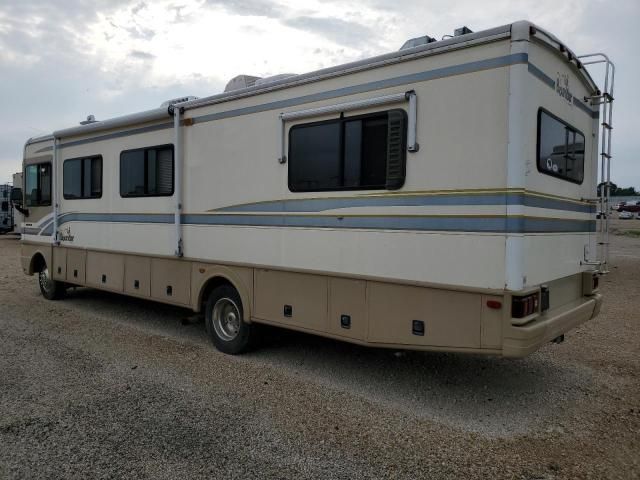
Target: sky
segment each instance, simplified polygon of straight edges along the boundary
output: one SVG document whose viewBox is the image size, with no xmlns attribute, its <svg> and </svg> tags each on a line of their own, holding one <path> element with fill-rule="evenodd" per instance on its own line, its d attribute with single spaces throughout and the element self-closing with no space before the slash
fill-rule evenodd
<svg viewBox="0 0 640 480">
<path fill-rule="evenodd" d="M 413 0 L 323 0 L 0 0 L 0 94 L 3 110 L 0 120 L 0 184 L 11 180 L 11 174 L 20 171 L 24 143 L 27 139 L 77 124 L 91 114 L 99 120 L 158 107 L 164 100 L 186 95 L 206 96 L 221 92 L 228 80 L 239 74 L 267 76 L 283 73 L 303 73 L 396 50 L 409 38 L 427 34 L 439 38 L 464 24 L 476 32 L 525 18 L 552 32 L 577 53 L 606 52 L 615 63 L 617 71 L 614 113 L 612 180 L 620 186 L 633 186 L 640 190 L 640 125 L 638 89 L 640 70 L 635 33 L 640 22 L 640 0 Z M 599 82 L 601 72 L 594 68 L 592 75 Z"/>
</svg>

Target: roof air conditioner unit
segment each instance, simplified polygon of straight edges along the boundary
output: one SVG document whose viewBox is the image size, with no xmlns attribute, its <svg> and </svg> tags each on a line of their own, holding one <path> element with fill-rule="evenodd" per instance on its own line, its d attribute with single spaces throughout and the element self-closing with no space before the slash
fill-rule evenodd
<svg viewBox="0 0 640 480">
<path fill-rule="evenodd" d="M 419 37 L 413 38 L 405 42 L 399 50 L 403 50 L 412 48 L 428 44 L 428 43 L 432 43 L 438 41 L 434 38 L 426 35 Z"/>
<path fill-rule="evenodd" d="M 255 85 L 256 81 L 260 79 L 261 77 L 246 75 L 238 75 L 230 80 L 225 87 L 224 92 L 228 92 L 242 89 L 251 87 Z"/>
<path fill-rule="evenodd" d="M 179 97 L 165 101 L 160 106 L 160 108 L 169 107 L 170 105 L 174 105 L 176 104 L 194 100 L 196 100 L 200 97 L 194 96 L 185 96 L 183 97 Z"/>
</svg>

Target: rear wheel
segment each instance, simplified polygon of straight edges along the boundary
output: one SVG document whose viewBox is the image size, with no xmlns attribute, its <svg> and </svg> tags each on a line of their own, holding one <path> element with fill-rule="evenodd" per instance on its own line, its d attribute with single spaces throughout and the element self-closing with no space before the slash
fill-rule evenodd
<svg viewBox="0 0 640 480">
<path fill-rule="evenodd" d="M 46 299 L 50 300 L 54 300 L 59 299 L 63 297 L 65 292 L 65 287 L 64 283 L 54 280 L 51 276 L 47 266 L 45 265 L 39 273 L 38 278 L 39 286 L 42 294 Z"/>
<path fill-rule="evenodd" d="M 207 331 L 212 341 L 218 350 L 228 354 L 238 354 L 246 351 L 251 348 L 252 332 L 252 325 L 244 322 L 242 303 L 239 295 L 235 288 L 229 285 L 222 285 L 215 288 L 211 293 L 207 301 L 205 315 Z"/>
</svg>

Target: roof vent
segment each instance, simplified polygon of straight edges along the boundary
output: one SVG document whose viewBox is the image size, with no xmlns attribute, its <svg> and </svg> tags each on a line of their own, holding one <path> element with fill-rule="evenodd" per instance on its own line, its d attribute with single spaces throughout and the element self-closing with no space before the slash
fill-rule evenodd
<svg viewBox="0 0 640 480">
<path fill-rule="evenodd" d="M 260 78 L 255 81 L 255 85 L 257 86 L 272 83 L 292 77 L 297 76 L 297 74 L 289 73 L 285 73 L 263 78 Z"/>
<path fill-rule="evenodd" d="M 434 38 L 426 35 L 419 37 L 413 38 L 405 42 L 399 50 L 403 50 L 412 48 L 428 44 L 428 43 L 432 43 L 438 41 Z"/>
<path fill-rule="evenodd" d="M 256 81 L 260 79 L 261 77 L 246 75 L 238 75 L 230 80 L 225 87 L 224 92 L 228 92 L 242 89 L 251 87 L 255 85 Z"/>
<path fill-rule="evenodd" d="M 79 125 L 85 125 L 97 122 L 94 115 L 88 115 L 86 119 L 86 120 L 78 122 L 81 124 Z"/>
<path fill-rule="evenodd" d="M 194 96 L 185 96 L 183 97 L 179 97 L 165 101 L 160 106 L 160 108 L 170 107 L 168 106 L 173 105 L 189 101 L 196 100 L 200 97 Z"/>
<path fill-rule="evenodd" d="M 466 26 L 461 26 L 463 27 L 456 28 L 454 31 L 454 36 L 459 36 L 469 34 L 474 32 Z"/>
</svg>

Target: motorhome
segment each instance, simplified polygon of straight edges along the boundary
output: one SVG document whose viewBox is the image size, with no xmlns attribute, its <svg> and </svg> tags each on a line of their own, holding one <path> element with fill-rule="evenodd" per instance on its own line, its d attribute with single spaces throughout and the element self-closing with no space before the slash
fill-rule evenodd
<svg viewBox="0 0 640 480">
<path fill-rule="evenodd" d="M 22 267 L 27 275 L 37 274 L 43 296 L 58 299 L 69 286 L 84 286 L 184 307 L 204 313 L 206 328 L 218 350 L 235 354 L 248 349 L 259 334 L 258 324 L 267 324 L 374 347 L 463 352 L 521 358 L 599 314 L 598 276 L 606 271 L 606 221 L 596 221 L 596 210 L 608 211 L 608 188 L 596 199 L 597 171 L 608 185 L 614 65 L 602 53 L 580 57 L 552 34 L 524 20 L 475 33 L 465 28 L 439 41 L 427 36 L 410 40 L 399 51 L 305 74 L 263 79 L 246 76 L 233 78 L 225 92 L 204 98 L 185 97 L 166 102 L 162 107 L 103 121 L 91 121 L 27 141 L 24 150 L 24 218 L 21 248 Z M 603 89 L 597 85 L 586 68 L 601 61 L 606 69 Z"/>
<path fill-rule="evenodd" d="M 2 184 L 0 187 L 0 234 L 11 232 L 13 230 L 14 224 L 13 210 L 11 202 L 11 198 L 12 186 L 9 184 Z"/>
<path fill-rule="evenodd" d="M 23 196 L 22 189 L 23 186 L 22 181 L 22 172 L 13 173 L 13 183 L 10 196 L 11 198 L 10 207 L 12 211 L 14 227 L 13 230 L 14 233 L 19 233 L 24 219 L 24 217 L 20 210 L 20 206 L 22 203 Z"/>
</svg>

